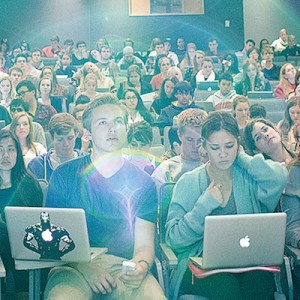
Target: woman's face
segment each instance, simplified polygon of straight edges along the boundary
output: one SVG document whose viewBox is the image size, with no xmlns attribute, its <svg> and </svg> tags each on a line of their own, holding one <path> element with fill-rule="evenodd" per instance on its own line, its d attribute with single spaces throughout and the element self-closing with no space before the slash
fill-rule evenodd
<svg viewBox="0 0 300 300">
<path fill-rule="evenodd" d="M 40 84 L 40 93 L 43 95 L 49 95 L 51 90 L 51 80 L 47 78 L 46 78 L 42 79 L 42 80 Z"/>
<path fill-rule="evenodd" d="M 170 67 L 167 74 L 169 78 L 174 77 L 176 77 L 179 81 L 183 81 L 183 78 L 181 70 L 177 67 Z"/>
<path fill-rule="evenodd" d="M 225 130 L 221 130 L 211 134 L 206 143 L 205 149 L 206 149 L 208 157 L 212 165 L 221 170 L 226 170 L 230 168 L 234 162 L 236 158 L 238 149 L 238 142 L 236 138 Z"/>
<path fill-rule="evenodd" d="M 188 49 L 188 55 L 192 61 L 194 59 L 196 50 L 196 49 L 192 47 Z"/>
<path fill-rule="evenodd" d="M 85 81 L 85 87 L 87 92 L 95 92 L 97 88 L 97 81 L 93 79 L 87 79 L 89 80 Z"/>
<path fill-rule="evenodd" d="M 278 149 L 278 145 L 282 144 L 281 143 L 281 138 L 279 134 L 276 130 L 269 126 L 261 122 L 257 122 L 253 127 L 252 133 L 252 137 L 254 141 L 256 147 L 259 151 L 260 152 L 269 155 Z"/>
<path fill-rule="evenodd" d="M 259 56 L 259 55 L 256 49 L 255 49 L 250 53 L 249 57 L 252 59 L 257 60 Z"/>
<path fill-rule="evenodd" d="M 255 65 L 251 64 L 248 65 L 250 66 L 248 66 L 246 71 L 247 75 L 250 79 L 254 79 L 256 77 L 257 73 L 257 67 Z"/>
<path fill-rule="evenodd" d="M 202 74 L 207 77 L 210 75 L 213 69 L 213 64 L 210 62 L 205 61 L 202 66 Z"/>
<path fill-rule="evenodd" d="M 296 96 L 300 96 L 300 84 L 298 84 L 295 90 L 295 94 Z"/>
<path fill-rule="evenodd" d="M 9 80 L 3 80 L 0 85 L 0 90 L 2 94 L 8 94 L 11 90 L 11 84 Z"/>
<path fill-rule="evenodd" d="M 168 80 L 165 83 L 164 87 L 165 93 L 167 96 L 168 97 L 170 98 L 172 95 L 174 91 L 174 83 L 172 81 Z"/>
<path fill-rule="evenodd" d="M 239 103 L 238 103 L 235 109 L 235 115 L 237 120 L 241 122 L 246 122 L 248 118 L 249 114 L 249 104 L 245 102 L 241 102 Z"/>
<path fill-rule="evenodd" d="M 170 67 L 171 67 L 170 60 L 167 58 L 163 58 L 161 61 L 160 67 L 161 73 L 167 73 Z"/>
<path fill-rule="evenodd" d="M 290 64 L 288 64 L 285 69 L 284 75 L 284 79 L 285 78 L 288 80 L 294 80 L 296 75 L 296 70 L 294 66 Z"/>
<path fill-rule="evenodd" d="M 200 66 L 202 66 L 203 58 L 204 60 L 204 55 L 200 53 L 196 53 L 196 56 L 195 56 L 197 64 Z"/>
<path fill-rule="evenodd" d="M 0 141 L 0 172 L 3 171 L 9 171 L 15 166 L 17 159 L 17 151 L 16 146 L 13 140 L 9 137 L 10 138 L 4 138 L 4 139 Z"/>
<path fill-rule="evenodd" d="M 44 69 L 43 73 L 43 77 L 48 78 L 52 80 L 53 78 L 53 74 L 51 69 L 47 68 L 45 69 Z"/>
<path fill-rule="evenodd" d="M 136 108 L 138 101 L 138 100 L 134 92 L 128 91 L 125 96 L 125 105 L 130 109 L 136 109 Z"/>
<path fill-rule="evenodd" d="M 20 139 L 25 139 L 29 134 L 30 130 L 30 126 L 29 121 L 27 116 L 23 116 L 19 118 L 18 121 L 15 132 L 16 136 Z"/>
<path fill-rule="evenodd" d="M 71 62 L 71 57 L 70 59 L 69 55 L 64 54 L 62 57 L 61 62 L 63 66 L 70 66 Z"/>
<path fill-rule="evenodd" d="M 138 73 L 136 72 L 131 72 L 129 76 L 129 80 L 135 87 L 138 83 L 139 85 L 140 79 L 140 77 Z"/>
<path fill-rule="evenodd" d="M 293 124 L 295 124 L 300 122 L 300 106 L 298 105 L 290 107 L 289 112 L 290 117 L 292 120 Z"/>
</svg>

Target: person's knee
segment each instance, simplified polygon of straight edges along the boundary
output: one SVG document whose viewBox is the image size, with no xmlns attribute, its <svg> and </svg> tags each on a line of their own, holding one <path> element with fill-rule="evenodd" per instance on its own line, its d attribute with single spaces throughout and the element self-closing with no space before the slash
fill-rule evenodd
<svg viewBox="0 0 300 300">
<path fill-rule="evenodd" d="M 60 286 L 56 286 L 50 290 L 44 298 L 44 300 L 78 300 L 87 299 L 85 295 L 78 289 L 74 287 L 66 285 L 58 285 Z"/>
</svg>

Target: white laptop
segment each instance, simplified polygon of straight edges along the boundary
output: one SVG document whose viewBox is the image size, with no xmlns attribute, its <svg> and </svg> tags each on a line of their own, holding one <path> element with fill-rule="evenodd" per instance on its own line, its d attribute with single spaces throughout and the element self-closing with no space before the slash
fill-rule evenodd
<svg viewBox="0 0 300 300">
<path fill-rule="evenodd" d="M 282 263 L 285 243 L 286 217 L 286 213 L 263 213 L 259 214 L 226 215 L 222 216 L 207 216 L 205 219 L 203 249 L 202 257 L 194 257 L 190 259 L 202 269 L 210 269 L 233 268 L 259 266 L 278 265 Z"/>
<path fill-rule="evenodd" d="M 274 96 L 274 92 L 272 91 L 249 91 L 247 94 L 248 98 L 258 99 L 273 98 Z"/>
<path fill-rule="evenodd" d="M 10 245 L 13 258 L 17 260 L 50 261 L 79 262 L 85 262 L 89 261 L 98 255 L 105 252 L 107 249 L 99 248 L 90 248 L 84 209 L 33 207 L 12 207 L 6 206 L 5 213 Z"/>
</svg>

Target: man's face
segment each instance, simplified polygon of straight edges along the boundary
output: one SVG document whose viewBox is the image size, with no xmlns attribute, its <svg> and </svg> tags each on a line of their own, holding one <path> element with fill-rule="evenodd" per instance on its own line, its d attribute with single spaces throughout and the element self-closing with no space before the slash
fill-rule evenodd
<svg viewBox="0 0 300 300">
<path fill-rule="evenodd" d="M 183 91 L 181 92 L 177 92 L 176 95 L 175 95 L 178 101 L 179 106 L 184 107 L 188 106 L 191 100 L 192 100 L 192 96 L 191 96 L 190 92 Z"/>
<path fill-rule="evenodd" d="M 247 51 L 253 48 L 254 48 L 254 44 L 250 41 L 248 41 L 245 46 L 245 50 Z"/>
<path fill-rule="evenodd" d="M 218 46 L 218 44 L 216 40 L 213 41 L 208 43 L 208 46 L 211 52 L 213 52 L 217 50 Z"/>
<path fill-rule="evenodd" d="M 23 70 L 26 69 L 27 63 L 25 58 L 23 57 L 18 57 L 18 59 L 16 61 L 15 65 L 19 68 Z"/>
<path fill-rule="evenodd" d="M 128 62 L 132 62 L 134 57 L 133 53 L 125 53 L 124 56 L 124 60 L 126 60 Z"/>
<path fill-rule="evenodd" d="M 284 41 L 286 42 L 288 40 L 288 36 L 286 30 L 284 29 L 283 28 L 280 32 L 280 38 Z"/>
<path fill-rule="evenodd" d="M 274 53 L 272 49 L 268 50 L 270 49 L 266 50 L 263 50 L 262 52 L 262 56 L 263 60 L 265 60 L 267 62 L 272 62 L 272 60 L 274 57 Z"/>
<path fill-rule="evenodd" d="M 40 63 L 41 59 L 41 55 L 39 51 L 35 52 L 33 52 L 32 55 L 32 62 L 36 63 Z"/>
<path fill-rule="evenodd" d="M 26 103 L 30 103 L 34 98 L 35 101 L 34 91 L 29 91 L 27 87 L 25 86 L 20 87 L 17 91 L 17 93 L 22 100 Z"/>
<path fill-rule="evenodd" d="M 13 140 L 9 137 L 10 138 L 4 138 L 4 139 L 0 141 L 0 170 L 3 171 L 9 171 L 15 166 L 17 159 L 17 151 L 16 146 Z"/>
<path fill-rule="evenodd" d="M 296 37 L 294 35 L 290 35 L 288 38 L 288 45 L 291 47 L 295 46 L 297 44 L 296 41 Z"/>
<path fill-rule="evenodd" d="M 179 133 L 179 139 L 181 140 L 182 144 L 182 155 L 184 159 L 191 161 L 200 161 L 200 159 L 199 150 L 203 142 L 202 135 L 202 127 L 200 126 L 186 126 L 183 133 Z"/>
<path fill-rule="evenodd" d="M 71 62 L 71 60 L 69 56 L 67 55 L 63 55 L 61 61 L 62 65 L 65 66 L 70 66 Z"/>
<path fill-rule="evenodd" d="M 22 77 L 22 73 L 16 70 L 13 70 L 10 75 L 10 77 L 12 81 L 15 86 L 21 81 Z"/>
<path fill-rule="evenodd" d="M 127 136 L 126 132 L 127 130 L 124 118 L 124 113 L 120 107 L 116 105 L 110 104 L 106 104 L 96 108 L 93 112 L 91 126 L 91 132 L 93 144 L 94 152 L 95 157 L 119 150 L 123 147 L 127 140 Z"/>
<path fill-rule="evenodd" d="M 155 46 L 155 50 L 157 54 L 157 55 L 164 54 L 164 48 L 163 44 L 160 44 Z"/>
<path fill-rule="evenodd" d="M 219 86 L 221 94 L 225 96 L 226 95 L 232 90 L 233 83 L 231 81 L 225 80 L 221 80 L 221 83 L 220 81 Z"/>
<path fill-rule="evenodd" d="M 101 51 L 101 55 L 102 59 L 107 60 L 110 58 L 111 53 L 109 48 L 107 48 L 103 47 Z"/>
<path fill-rule="evenodd" d="M 171 47 L 171 44 L 169 42 L 165 42 L 164 45 L 164 49 L 166 52 L 170 51 Z"/>
<path fill-rule="evenodd" d="M 53 143 L 56 154 L 59 157 L 66 158 L 71 157 L 74 151 L 75 143 L 77 135 L 74 130 L 75 129 L 71 129 L 71 130 L 68 134 L 64 135 L 59 135 L 56 133 L 54 133 L 53 139 Z"/>
<path fill-rule="evenodd" d="M 77 47 L 78 51 L 81 52 L 85 52 L 86 50 L 86 44 L 82 43 L 83 44 L 79 44 Z"/>
<path fill-rule="evenodd" d="M 180 39 L 177 39 L 177 45 L 179 49 L 183 49 L 185 44 L 183 39 L 182 38 L 178 38 Z"/>
</svg>

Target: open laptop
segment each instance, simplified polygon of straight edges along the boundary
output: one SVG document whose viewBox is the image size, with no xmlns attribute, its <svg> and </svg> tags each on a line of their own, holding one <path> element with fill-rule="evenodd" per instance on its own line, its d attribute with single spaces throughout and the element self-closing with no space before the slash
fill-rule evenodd
<svg viewBox="0 0 300 300">
<path fill-rule="evenodd" d="M 219 85 L 218 87 L 219 82 L 217 80 L 215 81 L 205 81 L 197 82 L 196 85 L 197 89 L 200 90 L 210 90 L 208 91 L 215 90 L 215 91 L 219 90 Z"/>
<path fill-rule="evenodd" d="M 249 91 L 247 94 L 248 98 L 260 99 L 273 98 L 274 96 L 274 95 L 273 91 Z"/>
<path fill-rule="evenodd" d="M 98 255 L 106 251 L 102 248 L 90 248 L 84 209 L 33 207 L 15 207 L 5 207 L 5 213 L 10 245 L 13 258 L 17 260 L 46 261 L 85 262 L 89 261 Z"/>
<path fill-rule="evenodd" d="M 259 214 L 226 215 L 222 216 L 207 216 L 205 219 L 203 249 L 202 257 L 192 257 L 191 261 L 203 269 L 211 269 L 234 268 L 258 266 L 278 265 L 282 263 L 285 243 L 286 217 L 286 213 L 263 213 Z"/>
<path fill-rule="evenodd" d="M 195 104 L 199 107 L 207 112 L 211 112 L 214 111 L 214 107 L 212 102 L 208 101 L 195 101 Z"/>
</svg>

